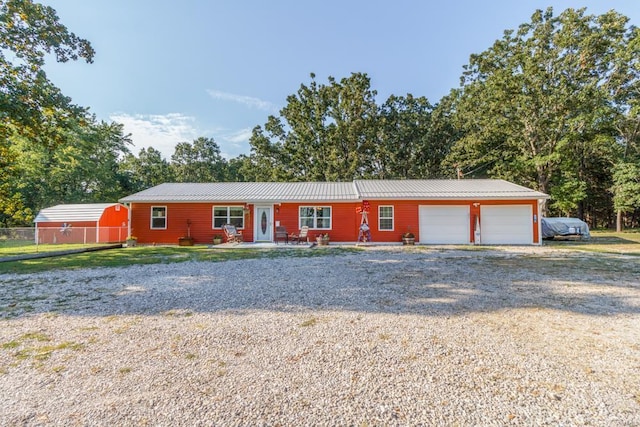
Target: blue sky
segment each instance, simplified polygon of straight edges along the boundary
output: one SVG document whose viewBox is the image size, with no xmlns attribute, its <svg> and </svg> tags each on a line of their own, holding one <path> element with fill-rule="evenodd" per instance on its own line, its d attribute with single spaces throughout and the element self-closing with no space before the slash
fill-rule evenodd
<svg viewBox="0 0 640 427">
<path fill-rule="evenodd" d="M 354 72 L 368 73 L 380 105 L 390 94 L 426 96 L 433 104 L 458 85 L 463 66 L 471 54 L 484 51 L 507 30 L 529 21 L 535 10 L 553 6 L 556 15 L 567 8 L 587 7 L 587 13 L 600 14 L 613 9 L 629 17 L 634 25 L 640 25 L 640 0 L 546 0 L 378 1 L 327 0 L 313 3 L 299 0 L 274 0 L 270 2 L 255 0 L 171 0 L 40 0 L 56 10 L 63 24 L 79 36 L 88 39 L 96 50 L 94 63 L 47 63 L 48 77 L 78 104 L 89 108 L 100 120 L 121 122 L 132 136 L 136 155 L 141 147 L 154 146 L 169 160 L 176 143 L 203 136 L 214 138 L 227 158 L 251 152 L 248 142 L 252 127 L 265 124 L 268 116 L 286 105 L 286 96 L 296 93 L 301 84 L 309 84 L 312 71 L 319 83 L 326 83 L 328 75 L 340 79 Z"/>
</svg>

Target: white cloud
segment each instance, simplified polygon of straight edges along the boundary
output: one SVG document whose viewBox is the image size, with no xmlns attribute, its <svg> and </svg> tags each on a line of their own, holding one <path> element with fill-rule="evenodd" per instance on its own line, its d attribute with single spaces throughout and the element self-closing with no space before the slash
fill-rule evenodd
<svg viewBox="0 0 640 427">
<path fill-rule="evenodd" d="M 226 100 L 245 105 L 249 107 L 254 108 L 265 111 L 274 113 L 278 111 L 278 107 L 274 104 L 268 101 L 262 100 L 258 98 L 242 95 L 235 94 L 214 90 L 207 90 L 207 92 L 211 97 L 215 99 Z"/>
<path fill-rule="evenodd" d="M 220 144 L 222 156 L 228 159 L 236 157 L 240 154 L 247 154 L 249 151 L 249 140 L 252 134 L 252 128 L 247 128 L 225 134 L 221 136 L 221 142 Z"/>
<path fill-rule="evenodd" d="M 174 151 L 175 145 L 180 142 L 190 142 L 200 136 L 195 125 L 196 118 L 178 113 L 171 113 L 163 115 L 148 115 L 138 114 L 132 115 L 124 113 L 115 113 L 110 116 L 111 120 L 123 124 L 125 133 L 130 133 L 135 147 L 132 151 L 136 156 L 141 148 L 145 148 L 152 147 L 161 152 L 164 157 L 169 160 Z"/>
<path fill-rule="evenodd" d="M 225 138 L 226 140 L 235 144 L 247 143 L 252 135 L 252 128 L 245 128 L 231 134 L 226 135 Z"/>
</svg>

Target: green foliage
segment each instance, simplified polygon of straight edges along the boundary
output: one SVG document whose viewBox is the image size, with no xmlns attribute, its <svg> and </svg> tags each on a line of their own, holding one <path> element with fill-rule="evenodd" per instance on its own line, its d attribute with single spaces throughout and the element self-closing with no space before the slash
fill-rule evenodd
<svg viewBox="0 0 640 427">
<path fill-rule="evenodd" d="M 551 8 L 534 13 L 530 23 L 521 25 L 516 31 L 505 31 L 504 37 L 483 53 L 471 56 L 462 78 L 463 87 L 454 105 L 454 124 L 464 133 L 447 158 L 446 164 L 457 165 L 469 175 L 504 178 L 552 194 L 554 207 L 564 212 L 576 211 L 587 196 L 602 196 L 609 170 L 619 155 L 615 125 L 622 112 L 628 110 L 629 89 L 637 86 L 637 56 L 628 55 L 629 48 L 638 44 L 636 29 L 627 26 L 629 19 L 613 11 L 600 16 L 586 15 L 584 10 L 568 9 L 555 18 Z"/>
<path fill-rule="evenodd" d="M 127 154 L 119 164 L 119 170 L 122 175 L 127 177 L 128 188 L 127 189 L 129 194 L 137 192 L 166 182 L 170 182 L 174 181 L 174 175 L 169 163 L 162 156 L 160 152 L 152 147 L 142 148 L 137 157 L 131 153 Z"/>
<path fill-rule="evenodd" d="M 15 166 L 19 178 L 12 183 L 11 190 L 13 197 L 19 200 L 22 207 L 19 218 L 14 214 L 15 222 L 30 223 L 34 213 L 45 207 L 61 203 L 102 202 L 119 199 L 127 188 L 126 178 L 119 173 L 119 160 L 128 153 L 129 137 L 123 134 L 123 126 L 116 123 L 91 123 L 76 123 L 73 128 L 63 132 L 66 143 L 49 146 L 38 139 L 15 136 L 11 150 L 16 159 Z"/>
<path fill-rule="evenodd" d="M 0 3 L 0 84 L 2 88 L 0 92 L 0 116 L 3 128 L 0 132 L 5 136 L 15 131 L 33 135 L 41 133 L 70 115 L 74 116 L 82 113 L 82 109 L 72 105 L 69 99 L 63 96 L 57 88 L 49 82 L 42 68 L 46 54 L 53 54 L 58 62 L 65 62 L 71 60 L 84 59 L 88 62 L 92 62 L 94 52 L 89 42 L 68 31 L 59 21 L 54 8 L 34 3 L 30 0 L 8 0 Z M 7 129 L 14 124 L 14 129 Z"/>
<path fill-rule="evenodd" d="M 213 138 L 200 137 L 193 141 L 193 143 L 183 142 L 177 144 L 171 159 L 171 167 L 173 175 L 178 182 L 214 182 L 221 181 L 225 178 L 226 162 L 221 156 L 219 147 Z"/>
<path fill-rule="evenodd" d="M 310 85 L 302 85 L 296 94 L 287 97 L 287 105 L 280 111 L 280 117 L 271 116 L 263 127 L 255 127 L 251 138 L 252 154 L 242 170 L 252 169 L 254 178 L 258 180 L 285 181 L 333 181 L 360 178 L 426 178 L 440 175 L 440 164 L 447 152 L 455 134 L 446 119 L 447 113 L 440 109 L 436 120 L 431 119 L 433 108 L 426 98 L 409 95 L 405 97 L 391 96 L 384 105 L 378 106 L 375 101 L 376 91 L 371 89 L 369 76 L 362 73 L 353 73 L 350 77 L 337 80 L 330 76 L 326 85 L 317 83 L 312 73 Z"/>
<path fill-rule="evenodd" d="M 374 99 L 376 92 L 370 89 L 370 80 L 365 74 L 355 73 L 348 78 L 344 78 L 339 82 L 329 76 L 329 85 L 319 85 L 311 74 L 312 81 L 309 86 L 302 85 L 296 94 L 287 97 L 287 105 L 281 111 L 281 117 L 270 116 L 264 127 L 256 126 L 250 141 L 253 153 L 252 160 L 260 180 L 335 181 L 364 176 L 372 172 L 371 160 L 376 134 L 377 106 Z"/>
<path fill-rule="evenodd" d="M 49 149 L 67 142 L 66 135 L 72 125 L 87 118 L 84 109 L 74 105 L 47 78 L 42 68 L 46 55 L 51 54 L 60 62 L 82 58 L 91 63 L 94 52 L 89 42 L 68 31 L 59 21 L 54 9 L 26 0 L 8 0 L 0 2 L 0 226 L 14 226 L 30 221 L 35 207 L 26 200 L 26 184 L 17 163 L 21 163 L 21 152 L 14 144 L 22 137 Z"/>
<path fill-rule="evenodd" d="M 620 163 L 615 166 L 613 172 L 613 180 L 614 184 L 612 188 L 614 195 L 613 201 L 615 210 L 623 212 L 631 212 L 636 209 L 640 209 L 640 163 L 636 162 L 634 163 Z"/>
</svg>

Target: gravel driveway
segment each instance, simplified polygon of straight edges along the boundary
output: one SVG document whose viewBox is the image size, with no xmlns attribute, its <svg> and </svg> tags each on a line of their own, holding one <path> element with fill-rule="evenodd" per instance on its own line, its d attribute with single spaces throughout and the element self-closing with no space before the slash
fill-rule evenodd
<svg viewBox="0 0 640 427">
<path fill-rule="evenodd" d="M 0 425 L 160 426 L 257 425 L 571 425 L 640 426 L 640 258 L 561 251 L 550 248 L 498 248 L 491 250 L 381 247 L 344 255 L 306 258 L 287 257 L 211 263 L 197 262 L 24 275 L 0 274 Z"/>
</svg>

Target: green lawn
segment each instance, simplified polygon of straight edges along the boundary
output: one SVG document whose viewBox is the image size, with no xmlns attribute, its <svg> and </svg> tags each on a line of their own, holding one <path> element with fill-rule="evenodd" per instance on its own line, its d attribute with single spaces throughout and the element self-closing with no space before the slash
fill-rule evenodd
<svg viewBox="0 0 640 427">
<path fill-rule="evenodd" d="M 295 248 L 262 249 L 242 247 L 232 248 L 217 248 L 213 249 L 206 246 L 193 246 L 189 247 L 171 246 L 138 246 L 131 248 L 123 248 L 53 257 L 0 263 L 0 273 L 29 273 L 63 269 L 73 269 L 103 267 L 114 267 L 143 264 L 168 263 L 190 261 L 204 261 L 215 262 L 240 259 L 261 258 L 265 257 L 274 258 L 289 256 L 303 257 L 308 256 L 322 256 L 328 254 L 335 254 L 353 251 L 358 249 L 336 247 L 319 250 L 313 250 L 305 247 Z M 56 250 L 75 249 L 83 245 L 55 245 Z M 8 250 L 0 256 L 7 256 L 25 253 L 22 249 L 16 248 L 15 253 Z"/>
<path fill-rule="evenodd" d="M 640 255 L 640 232 L 634 230 L 632 231 L 618 233 L 609 231 L 592 231 L 590 240 L 583 241 L 579 240 L 560 240 L 544 241 L 545 246 L 569 250 L 579 250 L 592 252 L 613 253 L 631 255 Z"/>
<path fill-rule="evenodd" d="M 330 254 L 338 254 L 362 249 L 347 247 L 329 247 L 320 249 L 296 248 L 261 249 L 248 247 L 212 248 L 205 246 L 182 247 L 178 246 L 139 246 L 131 248 L 114 249 L 47 258 L 0 263 L 0 273 L 28 273 L 62 269 L 74 269 L 100 267 L 113 267 L 142 264 L 182 262 L 191 260 L 215 262 L 231 260 L 268 257 L 273 258 L 289 256 L 322 256 Z M 591 240 L 585 241 L 574 240 L 556 241 L 545 241 L 544 246 L 570 251 L 583 251 L 632 255 L 640 256 L 640 232 L 634 231 L 619 233 L 604 231 L 593 231 Z M 0 257 L 92 247 L 97 245 L 36 245 L 30 242 L 16 242 L 0 241 Z M 421 250 L 420 245 L 410 250 Z M 472 247 L 476 250 L 483 250 L 483 248 Z"/>
<path fill-rule="evenodd" d="M 101 244 L 55 244 L 43 244 L 37 245 L 31 241 L 1 240 L 0 238 L 0 257 L 4 257 L 20 255 L 60 251 L 102 246 Z"/>
</svg>

